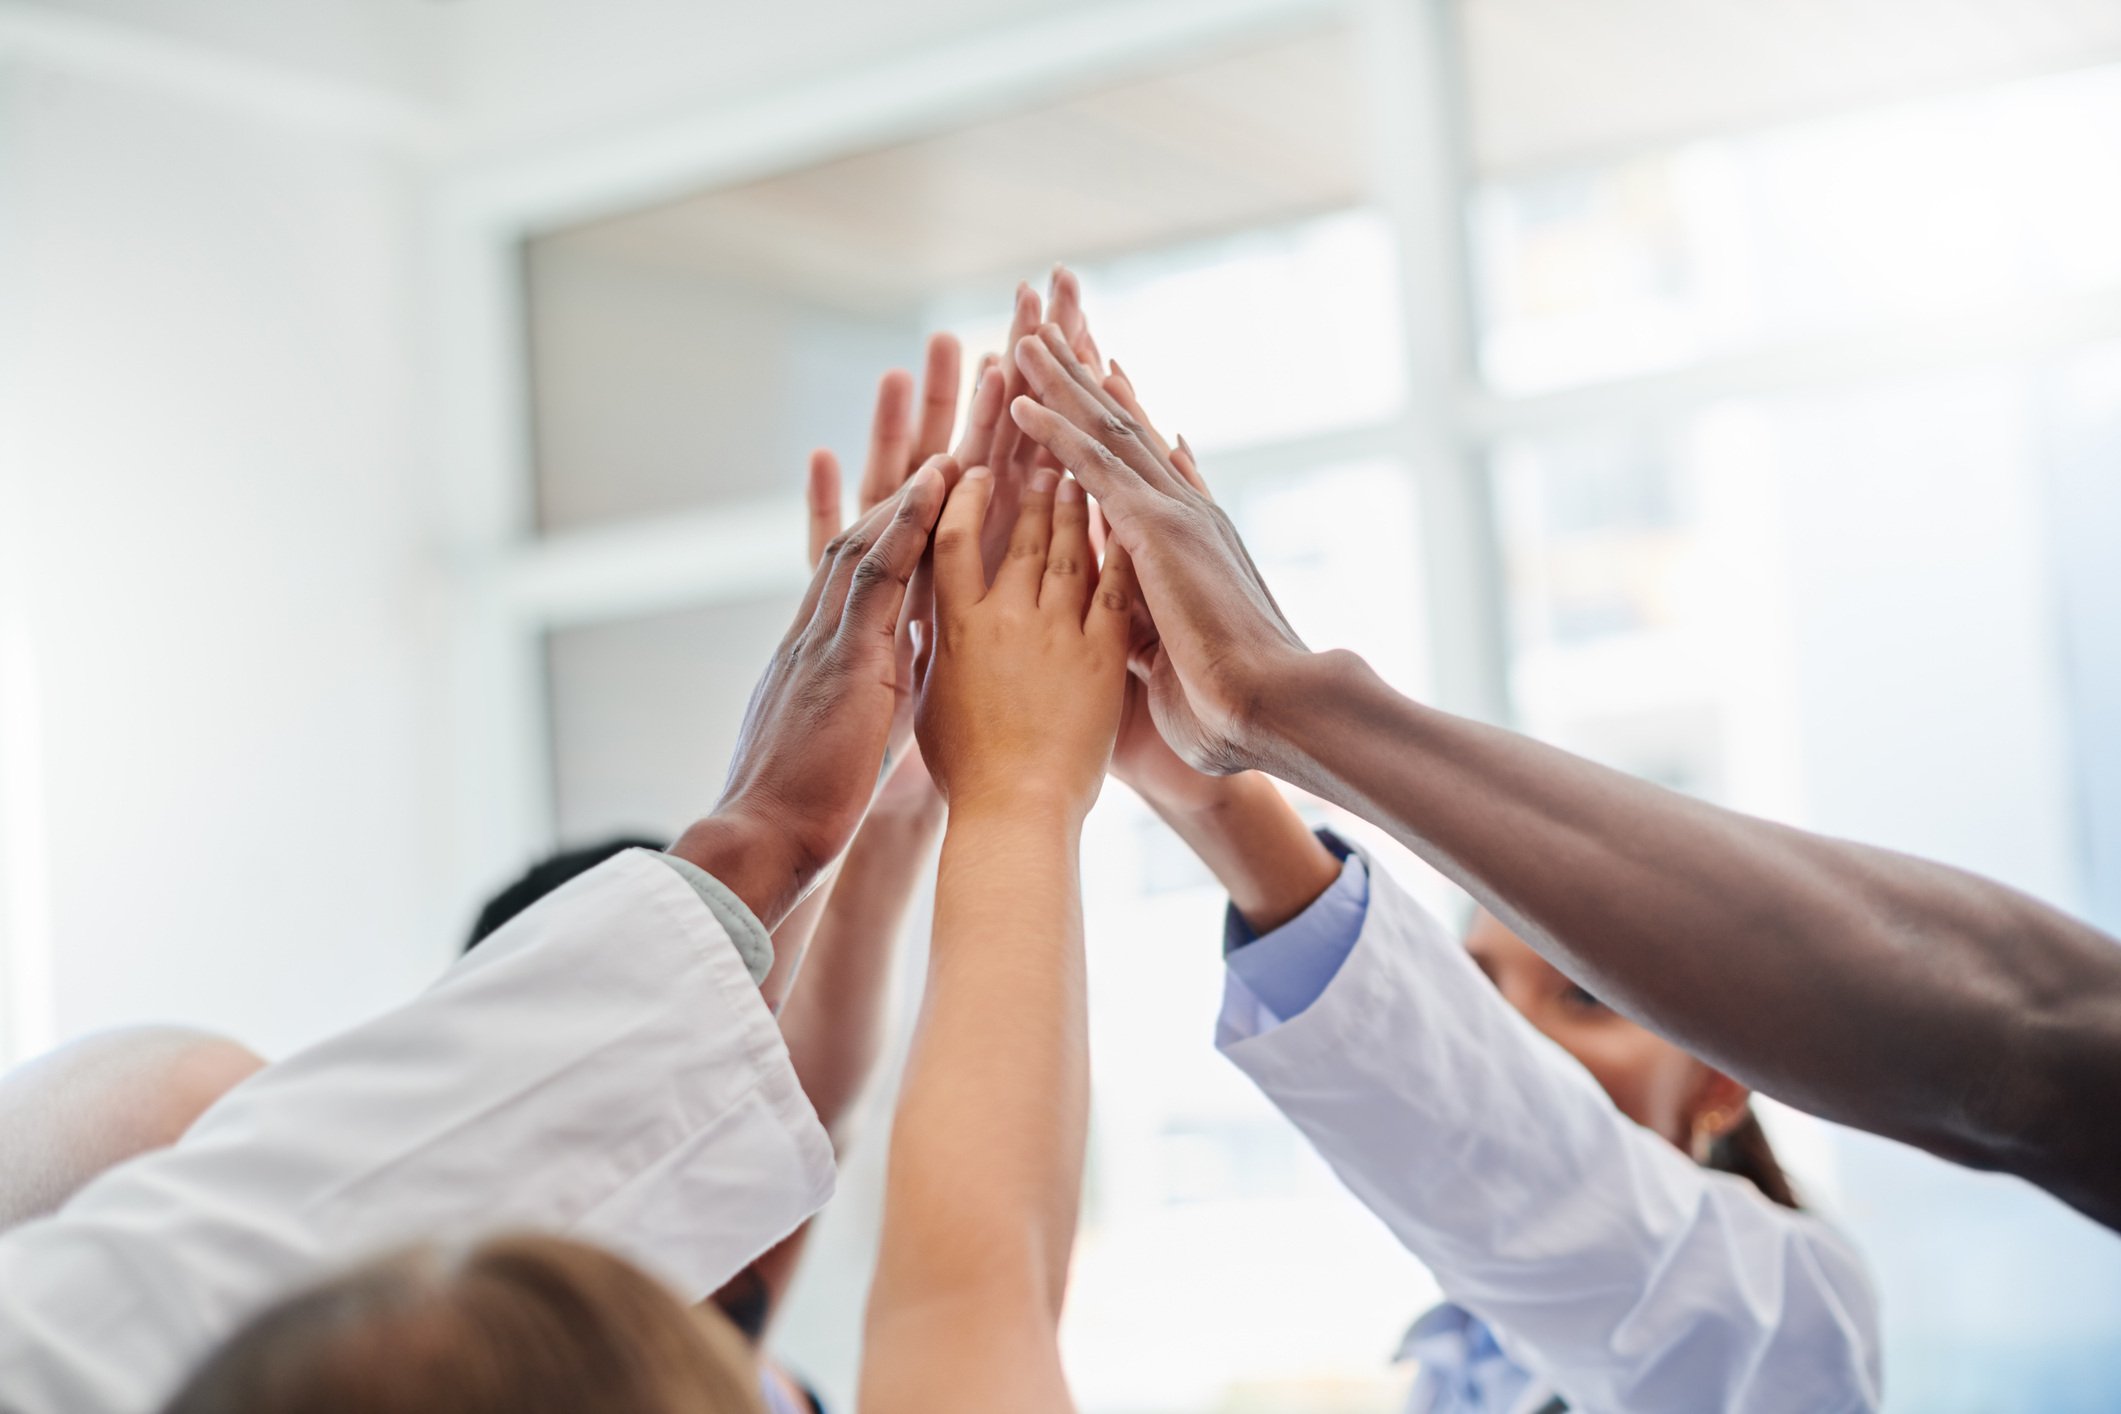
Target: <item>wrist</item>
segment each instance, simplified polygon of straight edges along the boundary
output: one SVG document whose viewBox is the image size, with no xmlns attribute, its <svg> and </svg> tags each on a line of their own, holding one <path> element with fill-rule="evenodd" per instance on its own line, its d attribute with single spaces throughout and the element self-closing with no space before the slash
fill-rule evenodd
<svg viewBox="0 0 2121 1414">
<path fill-rule="evenodd" d="M 1197 773 L 1179 789 L 1161 788 L 1153 780 L 1130 784 L 1150 807 L 1168 823 L 1176 827 L 1186 823 L 1207 823 L 1241 806 L 1254 797 L 1259 787 L 1273 788 L 1256 771 L 1244 770 L 1228 776 L 1213 776 Z"/>
<path fill-rule="evenodd" d="M 918 827 L 940 821 L 945 812 L 945 801 L 925 769 L 915 762 L 899 767 L 878 794 L 867 816 L 868 820 L 909 827 Z"/>
<path fill-rule="evenodd" d="M 778 926 L 818 875 L 821 865 L 792 833 L 738 807 L 726 805 L 690 826 L 668 852 L 705 870 L 738 897 L 769 931 Z"/>
<path fill-rule="evenodd" d="M 1088 793 L 1054 784 L 1017 780 L 985 788 L 966 788 L 952 791 L 947 804 L 949 824 L 953 830 L 972 825 L 1046 827 L 1078 834 L 1096 795 L 1094 791 Z"/>
<path fill-rule="evenodd" d="M 1383 683 L 1364 658 L 1348 649 L 1333 649 L 1317 652 L 1298 652 L 1262 671 L 1251 685 L 1249 707 L 1238 744 L 1248 766 L 1299 784 L 1309 785 L 1316 745 L 1334 728 L 1334 716 L 1383 687 Z"/>
</svg>

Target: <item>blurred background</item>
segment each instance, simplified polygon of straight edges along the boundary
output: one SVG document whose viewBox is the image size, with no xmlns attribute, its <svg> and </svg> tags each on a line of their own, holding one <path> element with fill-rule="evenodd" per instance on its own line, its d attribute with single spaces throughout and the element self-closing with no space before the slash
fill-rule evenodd
<svg viewBox="0 0 2121 1414">
<path fill-rule="evenodd" d="M 545 849 L 623 828 L 672 833 L 712 802 L 747 689 L 802 584 L 802 462 L 822 442 L 858 467 L 876 376 L 940 326 L 995 347 L 1013 284 L 1065 258 L 1083 273 L 1094 326 L 1166 430 L 1185 431 L 1308 641 L 1361 649 L 1404 689 L 1737 808 L 1966 865 L 2121 930 L 2121 7 L 2110 0 L 778 0 L 773 5 L 643 0 L 0 0 L 0 1052 L 12 1060 L 97 1027 L 158 1017 L 218 1027 L 276 1054 L 400 999 L 443 966 L 481 895 Z M 1065 1335 L 1076 1391 L 1095 1414 L 1394 1409 L 1408 1376 L 1389 1356 L 1435 1288 L 1212 1049 L 1221 899 L 1192 859 L 1123 788 L 1108 789 L 1086 843 L 1098 1095 L 1083 1237 Z M 1885 1291 L 1891 1408 L 1928 1414 L 2112 1410 L 2121 1384 L 2121 1241 L 2027 1189 L 1775 1109 L 1768 1121 L 1807 1194 L 1865 1246 Z M 845 1404 L 878 1205 L 886 1084 L 781 1332 L 787 1356 Z M 1418 892 L 1456 908 L 1439 879 L 1386 848 Z"/>
</svg>

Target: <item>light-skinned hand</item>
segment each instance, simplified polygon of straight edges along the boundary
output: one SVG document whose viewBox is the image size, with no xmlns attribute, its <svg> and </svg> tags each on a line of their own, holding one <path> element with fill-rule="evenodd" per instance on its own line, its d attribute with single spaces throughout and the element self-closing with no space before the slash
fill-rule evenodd
<svg viewBox="0 0 2121 1414">
<path fill-rule="evenodd" d="M 1005 556 L 991 586 L 986 582 L 979 541 L 996 483 L 988 468 L 973 468 L 959 481 L 937 525 L 933 554 L 937 629 L 923 666 L 917 731 L 925 759 L 955 818 L 967 811 L 1049 809 L 1078 824 L 1093 803 L 1107 767 L 1123 701 L 1129 626 L 1135 594 L 1127 557 L 1108 558 L 1101 574 L 1090 550 L 1087 501 L 1080 486 L 1048 469 L 1035 469 L 1027 479 Z"/>
</svg>

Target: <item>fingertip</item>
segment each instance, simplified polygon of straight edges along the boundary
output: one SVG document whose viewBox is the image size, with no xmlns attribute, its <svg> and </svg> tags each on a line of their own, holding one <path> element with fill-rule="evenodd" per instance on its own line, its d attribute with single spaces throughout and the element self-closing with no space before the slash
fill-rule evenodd
<svg viewBox="0 0 2121 1414">
<path fill-rule="evenodd" d="M 1061 481 L 1057 491 L 1057 501 L 1062 504 L 1076 504 L 1085 501 L 1085 493 L 1080 483 L 1071 477 Z"/>
<path fill-rule="evenodd" d="M 1058 479 L 1058 473 L 1051 468 L 1042 466 L 1035 469 L 1029 479 L 1027 489 L 1031 495 L 1042 496 L 1053 493 Z"/>
<path fill-rule="evenodd" d="M 1027 432 L 1031 431 L 1030 421 L 1047 411 L 1037 400 L 1027 395 L 1020 394 L 1010 405 L 1011 418 L 1017 426 Z"/>
<path fill-rule="evenodd" d="M 971 482 L 992 479 L 992 469 L 984 465 L 977 465 L 964 470 L 962 481 Z"/>
<path fill-rule="evenodd" d="M 828 449 L 820 448 L 811 451 L 808 464 L 807 487 L 813 510 L 830 510 L 837 506 L 840 494 L 840 467 L 836 455 Z"/>
</svg>

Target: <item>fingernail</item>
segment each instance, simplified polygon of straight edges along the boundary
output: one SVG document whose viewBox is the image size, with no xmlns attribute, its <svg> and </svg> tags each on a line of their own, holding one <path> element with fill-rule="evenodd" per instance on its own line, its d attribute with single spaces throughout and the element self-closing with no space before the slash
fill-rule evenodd
<svg viewBox="0 0 2121 1414">
<path fill-rule="evenodd" d="M 982 465 L 970 468 L 965 472 L 962 479 L 968 481 L 986 479 L 992 475 L 988 467 Z"/>
<path fill-rule="evenodd" d="M 1057 475 L 1051 468 L 1042 467 L 1034 471 L 1029 483 L 1029 489 L 1032 494 L 1043 495 L 1053 490 Z"/>
<path fill-rule="evenodd" d="M 1060 503 L 1072 504 L 1084 500 L 1084 491 L 1079 482 L 1070 478 L 1062 481 L 1058 489 L 1057 498 Z"/>
</svg>

